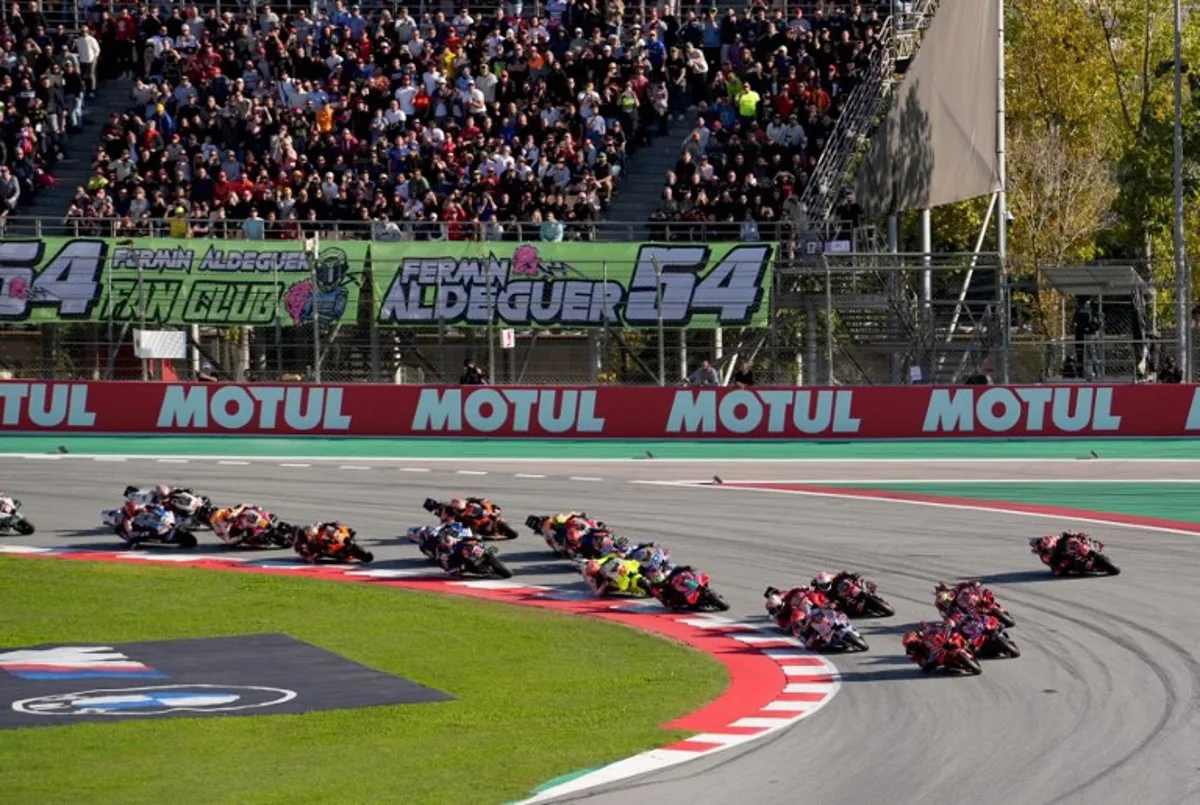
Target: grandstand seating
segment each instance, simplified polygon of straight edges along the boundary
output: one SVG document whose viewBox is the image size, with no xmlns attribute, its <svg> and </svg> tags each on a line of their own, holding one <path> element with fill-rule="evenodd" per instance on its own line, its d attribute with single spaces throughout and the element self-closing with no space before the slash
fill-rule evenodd
<svg viewBox="0 0 1200 805">
<path fill-rule="evenodd" d="M 693 238 L 697 224 L 725 239 L 771 237 L 802 189 L 841 108 L 876 45 L 879 11 L 855 8 L 835 13 L 771 10 L 650 9 L 644 19 L 613 2 L 549 2 L 543 19 L 518 2 L 487 10 L 419 11 L 319 0 L 316 14 L 303 5 L 175 6 L 169 10 L 95 7 L 102 39 L 101 73 L 134 76 L 132 106 L 105 126 L 87 185 L 71 204 L 66 219 L 99 232 L 101 219 L 118 218 L 117 233 L 295 238 L 320 221 L 344 221 L 342 235 L 388 239 L 556 239 L 586 235 L 588 222 L 603 218 L 636 151 L 655 137 L 686 135 L 648 234 L 672 239 Z M 266 225 L 245 226 L 253 211 Z"/>
<path fill-rule="evenodd" d="M 94 72 L 98 42 L 93 36 L 84 37 L 73 25 L 74 16 L 59 7 L 48 13 L 36 2 L 12 3 L 0 23 L 0 233 L 7 219 L 27 208 L 38 191 L 54 184 L 52 168 L 62 157 L 69 132 L 81 128 L 85 104 L 95 91 Z"/>
</svg>

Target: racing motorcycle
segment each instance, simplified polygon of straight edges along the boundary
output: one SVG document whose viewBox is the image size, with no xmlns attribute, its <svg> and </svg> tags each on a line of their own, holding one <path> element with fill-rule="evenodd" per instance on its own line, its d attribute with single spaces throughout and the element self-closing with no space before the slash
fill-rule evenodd
<svg viewBox="0 0 1200 805">
<path fill-rule="evenodd" d="M 123 508 L 104 510 L 101 513 L 102 522 L 113 530 L 131 549 L 146 544 L 175 545 L 181 548 L 194 548 L 197 544 L 197 538 L 189 531 L 180 527 L 174 514 L 165 507 L 127 502 Z M 127 517 L 131 521 L 128 535 L 123 527 Z"/>
<path fill-rule="evenodd" d="M 302 559 L 314 564 L 322 559 L 327 559 L 340 563 L 360 562 L 365 564 L 373 561 L 374 555 L 357 544 L 355 530 L 343 524 L 334 522 L 323 523 L 308 527 L 316 530 L 316 535 L 310 535 L 305 527 L 294 526 L 282 522 L 278 525 L 280 530 L 290 535 L 293 548 Z"/>
<path fill-rule="evenodd" d="M 1016 622 L 1003 606 L 998 602 L 990 589 L 982 587 L 978 581 L 965 583 L 969 591 L 968 600 L 965 605 L 959 600 L 960 596 L 941 582 L 935 590 L 935 606 L 944 618 L 956 615 L 970 615 L 977 614 L 994 616 L 1007 628 L 1016 627 Z"/>
<path fill-rule="evenodd" d="M 1007 634 L 1004 625 L 994 615 L 979 615 L 981 616 L 963 618 L 957 625 L 957 631 L 962 634 L 976 658 L 1010 657 L 1015 658 L 1020 657 L 1020 650 Z"/>
<path fill-rule="evenodd" d="M 468 528 L 481 539 L 508 540 L 516 539 L 518 535 L 517 531 L 501 517 L 502 509 L 492 502 L 479 498 L 467 498 L 467 506 L 478 506 L 482 513 L 474 516 L 455 511 L 449 505 L 430 498 L 424 501 L 423 508 L 441 518 L 448 517 Z"/>
<path fill-rule="evenodd" d="M 549 517 L 531 515 L 526 520 L 526 525 L 536 534 L 542 537 L 556 556 L 578 562 L 601 558 L 615 553 L 623 555 L 631 549 L 627 540 L 615 536 L 602 524 L 595 521 L 588 521 L 594 525 L 579 536 L 577 543 L 572 544 L 567 542 L 561 528 L 548 526 Z M 586 514 L 580 514 L 582 519 L 588 520 Z"/>
<path fill-rule="evenodd" d="M 185 488 L 172 489 L 166 501 L 157 501 L 152 490 L 144 490 L 134 486 L 127 486 L 123 494 L 125 500 L 143 505 L 156 503 L 165 507 L 175 515 L 178 525 L 190 531 L 210 528 L 210 518 L 216 509 L 211 499 L 207 496 L 196 494 L 193 490 Z"/>
<path fill-rule="evenodd" d="M 877 585 L 857 574 L 853 574 L 836 585 L 829 592 L 829 597 L 838 609 L 853 617 L 892 617 L 895 613 L 894 608 L 877 593 Z"/>
<path fill-rule="evenodd" d="M 255 518 L 254 524 L 250 529 L 251 533 L 236 537 L 230 535 L 230 527 L 223 523 L 217 526 L 217 519 L 229 516 L 232 510 L 219 509 L 209 512 L 206 522 L 221 542 L 231 548 L 256 549 L 286 548 L 293 547 L 294 527 L 282 521 L 275 515 L 256 506 L 247 506 L 243 505 L 241 513 L 233 516 L 239 520 L 246 513 L 252 513 Z M 239 523 L 239 528 L 246 528 Z"/>
<path fill-rule="evenodd" d="M 7 535 L 13 532 L 23 536 L 33 535 L 36 529 L 33 523 L 20 513 L 21 501 L 4 495 L 0 495 L 0 536 Z"/>
<path fill-rule="evenodd" d="M 965 671 L 973 675 L 982 674 L 982 667 L 973 655 L 970 645 L 962 634 L 956 631 L 938 636 L 933 647 L 928 646 L 925 639 L 916 630 L 906 634 L 903 639 L 906 655 L 927 674 L 939 668 L 954 671 Z"/>
<path fill-rule="evenodd" d="M 827 605 L 817 610 L 825 625 L 823 628 L 815 624 L 813 616 L 793 620 L 793 635 L 805 641 L 809 648 L 816 650 L 844 650 L 867 651 L 869 647 L 866 641 L 855 628 L 847 615 Z"/>
<path fill-rule="evenodd" d="M 1030 539 L 1031 552 L 1037 554 L 1043 563 L 1050 567 L 1053 574 L 1057 576 L 1065 575 L 1073 572 L 1084 575 L 1095 573 L 1110 575 L 1118 575 L 1121 570 L 1103 554 L 1104 545 L 1100 540 L 1091 538 L 1085 533 L 1064 532 L 1059 536 L 1047 536 Z"/>
<path fill-rule="evenodd" d="M 484 545 L 482 540 L 477 537 L 471 536 L 459 539 L 452 549 L 453 555 L 457 560 L 457 567 L 460 574 L 487 577 L 494 576 L 501 579 L 510 579 L 514 574 L 498 557 L 496 547 Z"/>
<path fill-rule="evenodd" d="M 421 526 L 419 527 L 410 527 L 406 533 L 408 539 L 415 544 L 416 544 L 423 555 L 432 560 L 436 560 L 436 548 L 438 533 L 438 528 L 431 526 Z"/>
<path fill-rule="evenodd" d="M 669 573 L 663 570 L 652 570 L 649 576 L 651 595 L 669 610 L 714 611 L 726 611 L 730 608 L 728 603 L 710 587 L 710 579 L 708 574 L 684 566 L 675 568 Z"/>
</svg>

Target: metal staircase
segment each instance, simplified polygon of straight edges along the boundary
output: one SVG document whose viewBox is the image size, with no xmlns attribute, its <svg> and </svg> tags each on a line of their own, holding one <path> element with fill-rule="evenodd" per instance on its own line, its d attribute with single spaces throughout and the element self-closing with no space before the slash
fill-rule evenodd
<svg viewBox="0 0 1200 805">
<path fill-rule="evenodd" d="M 878 35 L 878 46 L 860 83 L 852 92 L 837 121 L 833 131 L 801 196 L 802 230 L 811 232 L 822 231 L 853 179 L 856 169 L 876 127 L 886 114 L 891 96 L 920 45 L 924 33 L 940 0 L 914 0 L 911 10 L 891 15 L 883 22 Z"/>
</svg>

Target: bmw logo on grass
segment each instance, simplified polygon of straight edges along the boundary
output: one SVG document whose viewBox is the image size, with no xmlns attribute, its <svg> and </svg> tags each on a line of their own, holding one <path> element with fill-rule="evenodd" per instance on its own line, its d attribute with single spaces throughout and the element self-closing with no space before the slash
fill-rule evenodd
<svg viewBox="0 0 1200 805">
<path fill-rule="evenodd" d="M 183 712 L 223 712 L 269 707 L 289 701 L 298 695 L 293 691 L 280 688 L 253 686 L 231 686 L 194 684 L 112 689 L 99 689 L 42 696 L 14 702 L 12 706 L 17 712 L 49 716 L 96 715 L 158 715 Z"/>
</svg>

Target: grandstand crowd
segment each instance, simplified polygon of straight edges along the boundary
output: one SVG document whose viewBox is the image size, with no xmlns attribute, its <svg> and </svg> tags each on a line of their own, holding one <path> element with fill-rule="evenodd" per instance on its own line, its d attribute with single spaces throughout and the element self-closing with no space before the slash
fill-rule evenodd
<svg viewBox="0 0 1200 805">
<path fill-rule="evenodd" d="M 67 132 L 78 127 L 98 81 L 131 80 L 130 108 L 105 122 L 86 185 L 77 189 L 65 217 L 85 233 L 297 239 L 323 221 L 339 221 L 342 236 L 397 240 L 558 240 L 588 236 L 588 224 L 603 219 L 642 147 L 652 142 L 679 142 L 679 160 L 667 176 L 650 231 L 664 237 L 695 237 L 690 227 L 724 225 L 730 238 L 756 239 L 790 211 L 875 46 L 881 11 L 871 7 L 722 10 L 699 5 L 648 7 L 644 18 L 616 0 L 555 0 L 532 7 L 515 0 L 485 10 L 364 6 L 336 0 L 275 7 L 263 3 L 127 5 L 98 0 L 82 4 L 80 29 L 49 28 L 36 3 L 12 8 L 0 30 L 3 59 L 0 100 L 4 105 L 0 206 L 17 215 L 25 198 L 48 184 Z"/>
</svg>

